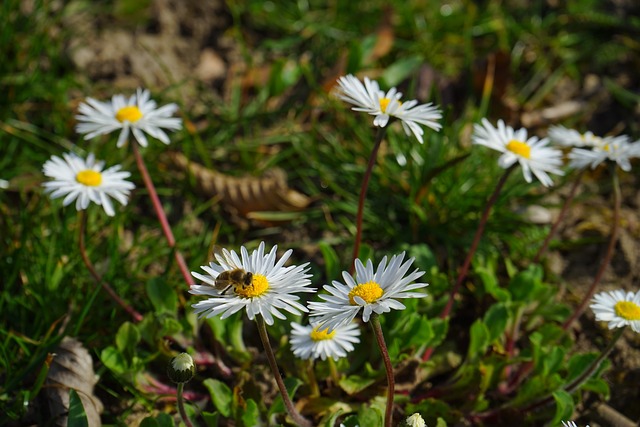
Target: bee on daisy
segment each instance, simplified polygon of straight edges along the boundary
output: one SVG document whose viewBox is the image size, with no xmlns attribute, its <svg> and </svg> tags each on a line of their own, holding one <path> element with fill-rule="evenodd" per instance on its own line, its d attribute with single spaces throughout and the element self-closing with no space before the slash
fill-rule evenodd
<svg viewBox="0 0 640 427">
<path fill-rule="evenodd" d="M 297 266 L 283 266 L 292 254 L 292 250 L 286 251 L 281 258 L 277 259 L 277 246 L 273 247 L 270 252 L 265 254 L 265 243 L 261 242 L 258 248 L 249 254 L 245 246 L 241 247 L 240 254 L 225 249 L 214 255 L 216 262 L 212 262 L 207 266 L 200 266 L 205 273 L 192 272 L 193 276 L 204 283 L 191 286 L 190 293 L 210 297 L 193 305 L 195 312 L 210 317 L 218 315 L 224 319 L 245 308 L 248 318 L 253 321 L 257 314 L 262 316 L 268 325 L 273 325 L 274 318 L 285 319 L 282 310 L 297 315 L 308 311 L 306 307 L 297 301 L 301 298 L 295 293 L 306 292 L 315 292 L 309 279 L 307 263 Z M 220 284 L 216 282 L 219 276 L 239 269 L 242 270 L 248 283 L 242 283 L 227 289 L 221 289 Z"/>
<path fill-rule="evenodd" d="M 182 120 L 171 116 L 177 111 L 178 107 L 174 102 L 158 108 L 156 102 L 150 99 L 150 94 L 148 90 L 143 90 L 139 88 L 136 93 L 127 99 L 124 95 L 120 94 L 113 96 L 110 102 L 102 102 L 89 97 L 85 103 L 81 103 L 79 107 L 80 114 L 75 117 L 79 122 L 75 130 L 81 134 L 85 134 L 85 140 L 120 130 L 116 147 L 123 147 L 128 139 L 130 133 L 132 133 L 137 142 L 144 147 L 149 144 L 145 133 L 159 140 L 165 144 L 170 144 L 169 136 L 161 129 L 177 130 L 181 129 Z"/>
<path fill-rule="evenodd" d="M 94 155 L 90 153 L 85 160 L 73 153 L 64 153 L 61 158 L 54 155 L 43 166 L 43 173 L 52 180 L 43 184 L 47 193 L 54 199 L 64 196 L 63 207 L 75 201 L 77 211 L 85 210 L 91 202 L 101 206 L 109 216 L 115 216 L 115 211 L 111 199 L 111 197 L 124 206 L 127 205 L 129 193 L 135 188 L 134 184 L 125 180 L 130 176 L 129 172 L 121 171 L 121 165 L 116 165 L 104 170 L 104 162 L 96 160 Z"/>
<path fill-rule="evenodd" d="M 548 146 L 549 142 L 547 138 L 540 139 L 534 136 L 528 137 L 527 130 L 523 128 L 516 130 L 509 126 L 505 125 L 504 121 L 499 120 L 496 128 L 486 119 L 482 119 L 482 123 L 474 125 L 474 132 L 472 138 L 474 144 L 482 145 L 502 153 L 498 161 L 499 166 L 506 169 L 517 163 L 521 166 L 525 180 L 530 184 L 534 175 L 546 188 L 554 184 L 548 173 L 562 175 L 565 173 L 560 169 L 563 163 L 561 151 Z"/>
<path fill-rule="evenodd" d="M 380 89 L 379 84 L 375 81 L 365 77 L 363 82 L 351 74 L 338 78 L 338 85 L 337 96 L 344 101 L 354 105 L 353 110 L 364 112 L 374 116 L 374 126 L 385 127 L 393 117 L 400 121 L 407 136 L 414 135 L 422 144 L 424 131 L 420 125 L 425 126 L 437 131 L 442 127 L 438 122 L 442 117 L 441 111 L 432 104 L 419 104 L 417 100 L 412 100 L 401 102 L 402 94 L 394 87 L 386 92 Z"/>
</svg>

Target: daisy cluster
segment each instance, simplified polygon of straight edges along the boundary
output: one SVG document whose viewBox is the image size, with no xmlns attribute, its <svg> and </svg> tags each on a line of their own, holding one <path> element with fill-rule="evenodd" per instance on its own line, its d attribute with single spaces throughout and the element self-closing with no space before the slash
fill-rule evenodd
<svg viewBox="0 0 640 427">
<path fill-rule="evenodd" d="M 274 325 L 274 318 L 285 319 L 284 311 L 296 315 L 309 312 L 313 320 L 307 325 L 292 323 L 291 343 L 294 354 L 303 359 L 329 358 L 338 359 L 354 349 L 354 344 L 359 342 L 360 330 L 354 320 L 359 313 L 363 322 L 368 322 L 373 313 L 383 314 L 393 309 L 401 310 L 406 307 L 398 300 L 406 298 L 419 298 L 426 295 L 415 290 L 427 287 L 427 283 L 413 283 L 425 273 L 418 270 L 409 271 L 414 259 L 404 260 L 405 254 L 394 255 L 388 260 L 385 256 L 375 270 L 371 259 L 364 264 L 357 259 L 355 279 L 347 272 L 342 273 L 344 284 L 336 281 L 324 288 L 330 295 L 319 295 L 323 302 L 310 302 L 307 306 L 301 305 L 298 293 L 316 293 L 309 279 L 308 264 L 284 266 L 293 251 L 288 250 L 280 259 L 276 259 L 276 245 L 265 255 L 265 245 L 263 241 L 257 249 L 250 253 L 242 246 L 239 252 L 225 250 L 214 255 L 215 260 L 201 268 L 205 273 L 191 272 L 202 284 L 191 287 L 190 293 L 208 297 L 193 306 L 196 312 L 206 317 L 219 316 L 224 319 L 245 308 L 248 317 L 252 320 L 258 315 L 262 316 L 268 325 Z M 220 285 L 219 277 L 227 278 L 230 272 L 251 273 L 251 283 L 235 282 L 231 293 Z"/>
<path fill-rule="evenodd" d="M 117 142 L 117 148 L 125 145 L 131 132 L 139 145 L 148 146 L 148 141 L 144 132 L 168 145 L 170 139 L 162 129 L 177 130 L 181 128 L 181 119 L 171 117 L 177 109 L 177 104 L 170 104 L 157 108 L 156 102 L 150 99 L 149 90 L 138 89 L 135 94 L 128 98 L 120 94 L 112 96 L 111 102 L 102 102 L 88 97 L 86 103 L 81 103 L 79 109 L 77 132 L 84 135 L 85 140 L 120 130 Z M 104 170 L 104 162 L 96 160 L 94 154 L 90 153 L 85 160 L 74 153 L 64 153 L 61 158 L 55 155 L 43 165 L 43 174 L 53 180 L 42 184 L 53 199 L 64 196 L 63 205 L 67 206 L 74 201 L 78 211 L 87 209 L 91 202 L 103 207 L 108 216 L 114 216 L 115 212 L 111 198 L 126 206 L 130 192 L 135 188 L 134 184 L 125 179 L 130 177 L 130 172 L 122 171 L 119 164 Z"/>
<path fill-rule="evenodd" d="M 632 142 L 628 136 L 624 135 L 613 137 L 600 137 L 595 135 L 591 132 L 581 133 L 577 131 L 560 126 L 552 126 L 549 130 L 549 138 L 554 142 L 564 147 L 570 147 L 571 149 L 568 155 L 570 162 L 569 166 L 573 168 L 580 169 L 588 167 L 594 169 L 607 160 L 616 163 L 623 171 L 631 171 L 631 166 L 630 159 L 640 157 L 640 141 Z"/>
</svg>

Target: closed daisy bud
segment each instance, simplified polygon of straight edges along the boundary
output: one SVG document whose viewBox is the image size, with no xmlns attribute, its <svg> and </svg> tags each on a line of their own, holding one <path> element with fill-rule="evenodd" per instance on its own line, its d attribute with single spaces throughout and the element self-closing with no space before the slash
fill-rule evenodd
<svg viewBox="0 0 640 427">
<path fill-rule="evenodd" d="M 195 374 L 195 364 L 192 357 L 186 353 L 182 353 L 170 360 L 167 370 L 167 374 L 173 383 L 185 383 L 191 380 Z"/>
</svg>

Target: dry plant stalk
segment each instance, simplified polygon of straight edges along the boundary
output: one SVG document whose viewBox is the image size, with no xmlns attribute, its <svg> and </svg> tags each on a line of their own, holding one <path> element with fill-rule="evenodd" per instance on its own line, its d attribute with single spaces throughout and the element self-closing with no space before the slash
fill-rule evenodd
<svg viewBox="0 0 640 427">
<path fill-rule="evenodd" d="M 217 197 L 225 208 L 236 212 L 243 217 L 247 218 L 251 212 L 270 211 L 288 212 L 304 210 L 312 201 L 309 197 L 288 187 L 286 180 L 286 174 L 282 169 L 276 168 L 270 170 L 260 177 L 247 176 L 243 177 L 235 177 L 212 170 L 191 161 L 181 153 L 171 152 L 166 155 L 173 166 L 194 176 L 198 192 L 209 198 Z"/>
</svg>

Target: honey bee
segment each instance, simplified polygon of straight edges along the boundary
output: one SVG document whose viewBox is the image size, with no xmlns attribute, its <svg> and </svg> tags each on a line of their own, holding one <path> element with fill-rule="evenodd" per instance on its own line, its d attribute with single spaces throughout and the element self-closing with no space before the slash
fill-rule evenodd
<svg viewBox="0 0 640 427">
<path fill-rule="evenodd" d="M 215 288 L 223 294 L 232 287 L 235 291 L 238 287 L 243 288 L 252 284 L 253 273 L 244 270 L 240 268 L 234 268 L 236 269 L 224 271 L 218 275 L 215 281 Z"/>
</svg>

